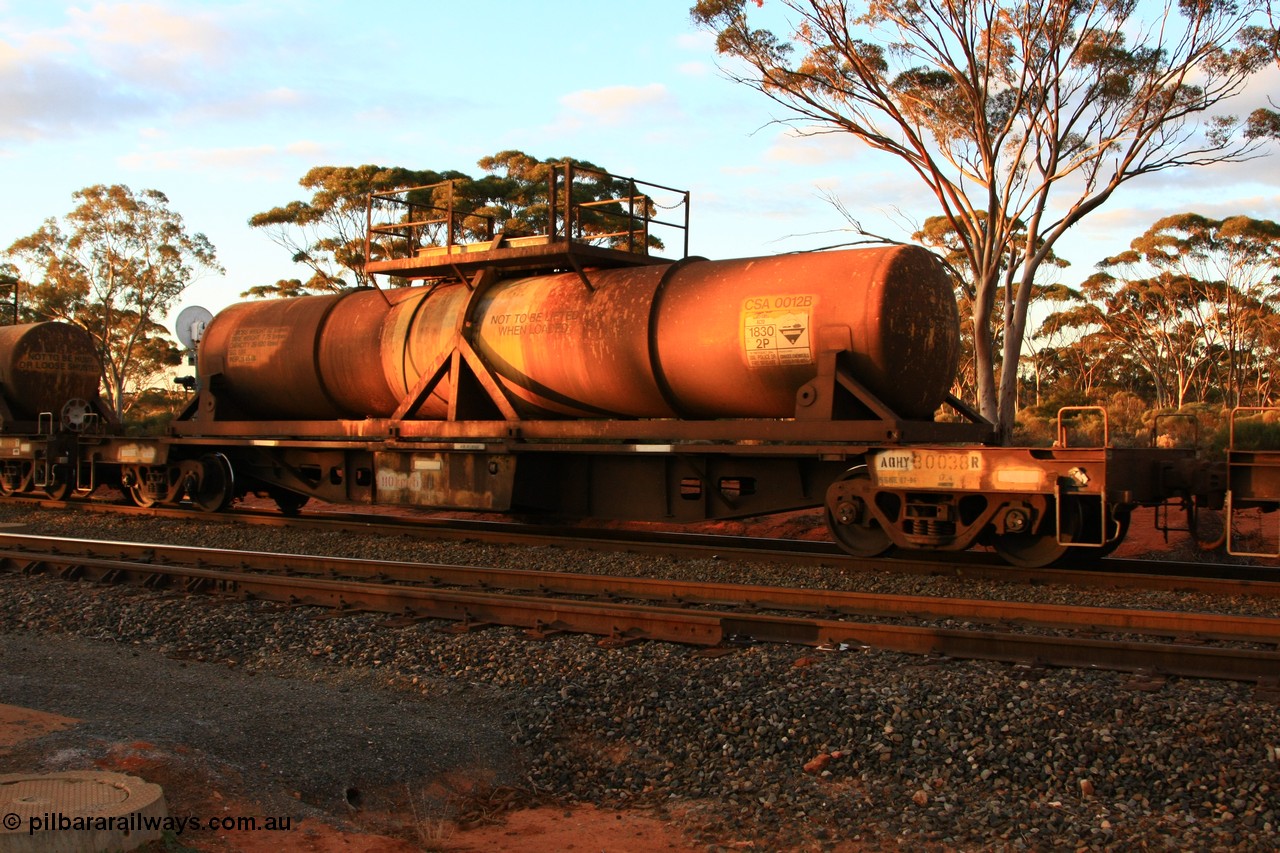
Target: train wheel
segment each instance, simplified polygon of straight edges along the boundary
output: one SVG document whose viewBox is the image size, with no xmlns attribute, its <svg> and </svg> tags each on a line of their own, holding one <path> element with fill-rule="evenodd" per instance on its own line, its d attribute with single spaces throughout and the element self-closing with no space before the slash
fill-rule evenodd
<svg viewBox="0 0 1280 853">
<path fill-rule="evenodd" d="M 300 494 L 281 488 L 271 488 L 267 492 L 284 516 L 295 516 L 309 500 L 309 496 Z"/>
<path fill-rule="evenodd" d="M 137 468 L 133 468 L 125 471 L 122 483 L 122 490 L 127 499 L 136 506 L 144 508 L 149 508 L 155 505 L 158 500 L 148 493 L 145 487 L 145 470 Z"/>
<path fill-rule="evenodd" d="M 1070 544 L 1060 544 L 1056 524 L 1049 524 L 1042 527 L 1040 533 L 1007 533 L 997 536 L 993 543 L 995 550 L 1005 561 L 1015 566 L 1027 568 L 1038 568 L 1048 566 L 1067 554 L 1071 548 Z M 1075 538 L 1083 528 L 1083 518 L 1079 504 L 1074 501 L 1066 501 L 1062 507 L 1061 518 L 1065 528 L 1063 532 L 1068 539 Z"/>
<path fill-rule="evenodd" d="M 1115 508 L 1108 506 L 1105 522 L 1106 528 L 1106 538 L 1101 546 L 1083 545 L 1070 547 L 1070 556 L 1086 560 L 1097 560 L 1112 554 L 1124 541 L 1130 527 L 1131 511 L 1128 507 Z M 1091 509 L 1086 511 L 1082 510 L 1083 516 L 1080 537 L 1082 541 L 1092 543 L 1103 539 L 1100 526 L 1103 522 L 1096 512 Z"/>
<path fill-rule="evenodd" d="M 188 492 L 193 504 L 204 512 L 219 512 L 229 507 L 235 495 L 234 473 L 228 459 L 221 453 L 203 455 L 200 460 L 200 475 L 198 484 Z"/>
<path fill-rule="evenodd" d="M 155 505 L 157 502 L 155 498 L 145 492 L 143 485 L 139 483 L 128 485 L 124 490 L 127 497 L 134 505 L 144 508 L 149 508 Z"/>
<path fill-rule="evenodd" d="M 866 466 L 858 466 L 847 471 L 828 490 L 825 510 L 828 528 L 841 548 L 853 556 L 868 558 L 884 555 L 893 548 L 892 540 L 866 506 L 864 500 L 848 487 L 851 482 L 870 481 Z"/>
</svg>

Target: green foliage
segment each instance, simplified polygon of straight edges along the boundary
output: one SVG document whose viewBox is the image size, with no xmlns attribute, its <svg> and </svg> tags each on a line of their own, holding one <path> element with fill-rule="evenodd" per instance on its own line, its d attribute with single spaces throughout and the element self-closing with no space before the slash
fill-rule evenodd
<svg viewBox="0 0 1280 853">
<path fill-rule="evenodd" d="M 163 434 L 171 421 L 177 417 L 190 400 L 190 393 L 180 388 L 171 388 L 152 387 L 144 390 L 135 395 L 131 401 L 124 423 L 127 433 L 131 435 L 156 435 Z"/>
<path fill-rule="evenodd" d="M 1225 431 L 1228 414 L 1221 407 L 1210 404 L 1191 404 L 1178 408 L 1150 408 L 1143 398 L 1124 391 L 1086 404 L 1064 402 L 1064 405 L 1097 405 L 1106 411 L 1106 431 L 1111 447 L 1176 447 L 1220 452 L 1225 444 Z M 1052 446 L 1058 439 L 1058 406 L 1051 403 L 1024 409 L 1019 412 L 1015 443 L 1031 446 Z M 1070 445 L 1101 444 L 1104 431 L 1101 416 L 1086 411 L 1064 415 Z"/>
<path fill-rule="evenodd" d="M 550 211 L 548 178 L 553 170 L 567 162 L 574 164 L 576 178 L 569 190 L 574 203 L 595 203 L 570 225 L 575 239 L 620 245 L 626 238 L 602 236 L 616 231 L 623 204 L 617 200 L 629 195 L 628 183 L 611 177 L 592 163 L 571 158 L 537 159 L 514 149 L 481 158 L 478 164 L 486 174 L 478 179 L 456 170 L 435 171 L 365 165 L 357 167 L 320 166 L 309 170 L 298 183 L 313 193 L 309 201 L 294 201 L 250 217 L 250 226 L 264 229 L 273 241 L 290 252 L 291 260 L 311 269 L 309 279 L 281 279 L 273 284 L 256 285 L 241 293 L 247 297 L 284 297 L 335 291 L 373 284 L 365 269 L 366 260 L 383 258 L 390 250 L 373 240 L 368 250 L 372 258 L 364 257 L 369 194 L 405 190 L 402 200 L 434 222 L 420 229 L 421 245 L 442 245 L 448 240 L 474 242 L 491 239 L 497 231 L 511 236 L 547 232 Z M 461 227 L 461 233 L 449 233 L 446 212 L 452 210 Z M 565 197 L 556 200 L 562 216 Z M 649 246 L 661 246 L 660 242 L 650 237 Z"/>
<path fill-rule="evenodd" d="M 1213 437 L 1227 415 L 1219 405 L 1207 403 L 1189 403 L 1180 407 L 1151 409 L 1143 413 L 1139 430 L 1135 434 L 1143 439 L 1138 446 L 1174 447 L 1206 449 L 1211 445 Z"/>
<path fill-rule="evenodd" d="M 1108 438 L 1114 445 L 1116 436 L 1109 432 L 1109 420 L 1105 419 L 1101 411 L 1090 409 L 1062 411 L 1060 417 L 1058 408 L 1050 412 L 1044 407 L 1035 407 L 1019 413 L 1012 439 L 1013 444 L 1036 447 L 1059 446 L 1102 446 Z"/>
<path fill-rule="evenodd" d="M 1065 337 L 1075 331 L 1078 363 L 1089 357 L 1095 365 L 1127 365 L 1126 375 L 1144 377 L 1153 390 L 1155 406 L 1172 407 L 1199 400 L 1227 406 L 1264 403 L 1273 397 L 1280 359 L 1280 314 L 1276 306 L 1280 291 L 1280 224 L 1238 215 L 1216 220 L 1193 212 L 1164 217 L 1131 242 L 1129 249 L 1099 264 L 1099 271 L 1080 285 L 1079 294 L 1086 302 L 1051 315 L 1041 327 L 1040 335 Z"/>
<path fill-rule="evenodd" d="M 298 278 L 292 279 L 279 279 L 274 284 L 254 286 L 241 293 L 241 297 L 256 298 L 292 298 L 309 294 L 314 291 Z"/>
<path fill-rule="evenodd" d="M 1237 450 L 1258 451 L 1280 451 L 1280 410 L 1271 410 L 1237 417 L 1234 424 L 1234 445 Z M 1212 446 L 1215 451 L 1222 452 L 1231 444 L 1232 428 L 1230 421 L 1225 419 L 1213 435 Z"/>
<path fill-rule="evenodd" d="M 62 221 L 50 218 L 36 231 L 14 242 L 7 251 L 22 273 L 22 321 L 61 320 L 86 328 L 97 343 L 104 366 L 103 380 L 106 400 L 118 417 L 123 417 L 135 392 L 168 366 L 177 363 L 179 353 L 160 322 L 185 289 L 203 271 L 218 271 L 214 248 L 203 234 L 189 234 L 180 215 L 170 209 L 166 195 L 154 189 L 135 193 L 124 185 L 93 185 L 72 195 L 77 204 Z"/>
<path fill-rule="evenodd" d="M 254 215 L 247 221 L 251 227 L 264 229 L 271 239 L 290 253 L 291 260 L 310 269 L 312 274 L 306 282 L 299 283 L 298 279 L 281 279 L 274 285 L 256 285 L 241 295 L 248 296 L 283 296 L 339 291 L 352 286 L 368 286 L 370 282 L 364 272 L 367 199 L 370 193 L 435 183 L 455 177 L 466 177 L 459 173 L 365 165 L 357 167 L 320 166 L 310 169 L 298 183 L 312 193 L 310 201 L 297 200 Z"/>
</svg>

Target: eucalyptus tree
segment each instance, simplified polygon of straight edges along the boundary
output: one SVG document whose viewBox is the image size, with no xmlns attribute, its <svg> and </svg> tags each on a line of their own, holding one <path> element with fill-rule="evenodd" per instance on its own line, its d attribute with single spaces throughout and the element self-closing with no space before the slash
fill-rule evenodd
<svg viewBox="0 0 1280 853">
<path fill-rule="evenodd" d="M 1087 301 L 1079 288 L 1061 287 L 1055 289 L 1050 298 L 1056 306 L 1033 333 L 1039 347 L 1038 375 L 1046 373 L 1045 364 L 1051 368 L 1050 380 L 1055 383 L 1073 386 L 1085 401 L 1096 402 L 1101 395 L 1120 386 L 1112 382 L 1117 366 L 1123 371 L 1130 354 L 1097 321 L 1102 318 L 1096 305 Z"/>
<path fill-rule="evenodd" d="M 125 185 L 94 185 L 72 194 L 77 206 L 60 221 L 50 217 L 37 231 L 14 242 L 7 251 L 21 272 L 23 317 L 27 320 L 62 320 L 84 327 L 96 341 L 103 364 L 104 394 L 118 417 L 123 417 L 136 392 L 147 386 L 166 365 L 179 363 L 179 354 L 161 323 L 187 286 L 204 272 L 220 272 L 214 247 L 202 233 L 190 234 L 181 216 L 170 208 L 167 196 L 154 188 L 135 193 Z"/>
<path fill-rule="evenodd" d="M 371 282 L 364 269 L 367 203 L 370 193 L 434 184 L 456 177 L 464 177 L 462 173 L 363 165 L 356 167 L 320 166 L 309 169 L 298 183 L 312 193 L 310 200 L 296 200 L 249 217 L 249 226 L 264 230 L 272 241 L 289 252 L 292 261 L 310 270 L 310 276 L 304 281 L 297 279 L 280 279 L 274 284 L 255 286 L 241 294 L 247 296 L 285 296 L 336 291 L 355 286 L 368 286 Z"/>
<path fill-rule="evenodd" d="M 974 278 L 973 328 L 979 409 L 1008 435 L 1014 422 L 1018 364 L 1027 323 L 1027 308 L 1042 267 L 1061 237 L 1133 179 L 1177 169 L 1258 157 L 1265 139 L 1280 136 L 1280 114 L 1265 107 L 1240 118 L 1222 111 L 1274 57 L 1275 30 L 1268 25 L 1264 0 L 1169 0 L 1141 4 L 1127 0 L 955 0 L 697 0 L 692 18 L 715 33 L 727 74 L 786 108 L 786 121 L 812 133 L 844 132 L 906 164 L 959 237 Z M 1001 358 L 994 333 L 1002 327 Z"/>
<path fill-rule="evenodd" d="M 458 170 L 434 171 L 372 165 L 314 167 L 298 183 L 313 194 L 309 200 L 296 200 L 250 217 L 249 225 L 265 230 L 272 240 L 290 253 L 292 261 L 308 268 L 312 274 L 306 280 L 286 279 L 248 289 L 243 296 L 288 296 L 335 291 L 374 284 L 365 267 L 368 200 L 371 193 L 393 193 L 406 204 L 400 209 L 408 216 L 408 203 L 434 209 L 419 234 L 427 243 L 446 241 L 445 229 L 461 224 L 453 239 L 478 240 L 491 238 L 496 230 L 508 233 L 544 232 L 550 212 L 548 173 L 566 162 L 573 162 L 577 178 L 567 192 L 575 202 L 595 202 L 575 224 L 577 238 L 607 242 L 613 238 L 600 236 L 616 231 L 616 215 L 623 210 L 615 200 L 626 195 L 627 185 L 588 162 L 567 157 L 541 160 L 510 149 L 481 159 L 478 164 L 485 174 L 476 179 Z M 369 241 L 369 252 L 375 260 L 389 250 L 378 240 Z M 457 223 L 445 224 L 440 212 L 451 209 Z"/>
<path fill-rule="evenodd" d="M 943 216 L 933 216 L 926 219 L 921 228 L 911 235 L 912 239 L 934 250 L 951 276 L 957 292 L 959 310 L 962 322 L 961 349 L 962 357 L 957 378 L 958 387 L 952 390 L 958 397 L 965 397 L 964 390 L 978 388 L 979 363 L 976 355 L 979 348 L 975 337 L 974 312 L 979 296 L 978 276 L 962 235 L 955 229 L 952 221 Z M 1004 317 L 994 316 L 987 332 L 997 371 L 1001 367 L 1000 345 L 1004 337 Z M 1054 300 L 1060 286 L 1053 283 L 1033 286 L 1029 301 L 1044 296 Z M 1042 265 L 1043 268 L 1066 269 L 1070 263 L 1058 257 L 1049 249 Z M 1025 224 L 1018 222 L 1014 224 L 1014 237 L 1025 240 Z M 1007 272 L 1009 265 L 1017 260 L 1012 255 L 999 265 L 1002 273 Z M 984 220 L 986 213 L 978 211 L 977 217 Z"/>
<path fill-rule="evenodd" d="M 1203 289 L 1214 294 L 1212 309 L 1206 312 L 1202 322 L 1212 327 L 1205 332 L 1215 338 L 1214 380 L 1225 405 L 1261 405 L 1269 402 L 1271 385 L 1280 365 L 1280 350 L 1276 350 L 1276 332 L 1280 322 L 1277 302 L 1280 298 L 1280 223 L 1240 215 L 1216 219 L 1191 212 L 1161 218 L 1131 243 L 1129 250 L 1105 261 L 1101 267 L 1131 279 L 1152 273 L 1200 282 Z"/>
<path fill-rule="evenodd" d="M 1103 331 L 1113 344 L 1112 351 L 1119 359 L 1133 364 L 1150 378 L 1155 392 L 1154 405 L 1158 408 L 1180 408 L 1196 396 L 1193 392 L 1212 368 L 1218 346 L 1215 315 L 1219 299 L 1218 287 L 1185 275 L 1163 272 L 1149 278 L 1117 279 L 1108 272 L 1100 271 L 1083 283 L 1081 290 L 1090 303 L 1081 315 Z"/>
</svg>

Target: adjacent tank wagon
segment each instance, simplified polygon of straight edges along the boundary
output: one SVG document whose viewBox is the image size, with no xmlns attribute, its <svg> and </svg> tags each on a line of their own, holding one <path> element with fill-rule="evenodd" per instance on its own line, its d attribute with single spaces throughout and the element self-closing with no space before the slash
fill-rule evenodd
<svg viewBox="0 0 1280 853">
<path fill-rule="evenodd" d="M 0 326 L 0 497 L 35 490 L 60 500 L 71 494 L 81 450 L 81 434 L 118 424 L 99 399 L 98 389 L 102 368 L 95 342 L 85 329 L 59 321 Z"/>
</svg>

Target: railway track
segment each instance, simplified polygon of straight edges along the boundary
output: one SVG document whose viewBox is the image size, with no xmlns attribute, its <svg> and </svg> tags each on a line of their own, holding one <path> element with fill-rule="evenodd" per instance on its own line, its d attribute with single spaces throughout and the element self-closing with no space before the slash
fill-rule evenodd
<svg viewBox="0 0 1280 853">
<path fill-rule="evenodd" d="M 671 531 L 536 525 L 439 517 L 370 515 L 347 511 L 286 516 L 271 510 L 240 509 L 214 514 L 179 508 L 143 508 L 101 501 L 45 502 L 40 504 L 51 508 L 220 523 L 284 526 L 321 530 L 348 530 L 365 534 L 483 542 L 508 545 L 553 546 L 667 555 L 686 559 L 707 558 L 761 561 L 792 565 L 828 567 L 835 571 L 877 571 L 1017 583 L 1064 584 L 1087 588 L 1193 591 L 1212 595 L 1280 597 L 1280 566 L 1108 558 L 1051 568 L 1027 569 L 1007 565 L 993 554 L 972 551 L 942 555 L 901 553 L 889 558 L 861 558 L 850 556 L 829 541 L 767 538 Z"/>
<path fill-rule="evenodd" d="M 270 600 L 296 606 L 326 606 L 349 612 L 376 611 L 407 619 L 449 619 L 462 629 L 499 625 L 520 627 L 539 637 L 564 632 L 595 634 L 610 642 L 661 640 L 721 650 L 749 642 L 793 643 L 832 650 L 875 648 L 910 653 L 1054 666 L 1087 667 L 1269 683 L 1280 677 L 1280 618 L 881 595 L 731 584 L 611 577 L 565 573 L 360 560 L 5 534 L 0 536 L 0 569 L 12 572 L 53 574 L 63 578 L 137 584 L 145 587 Z"/>
</svg>

